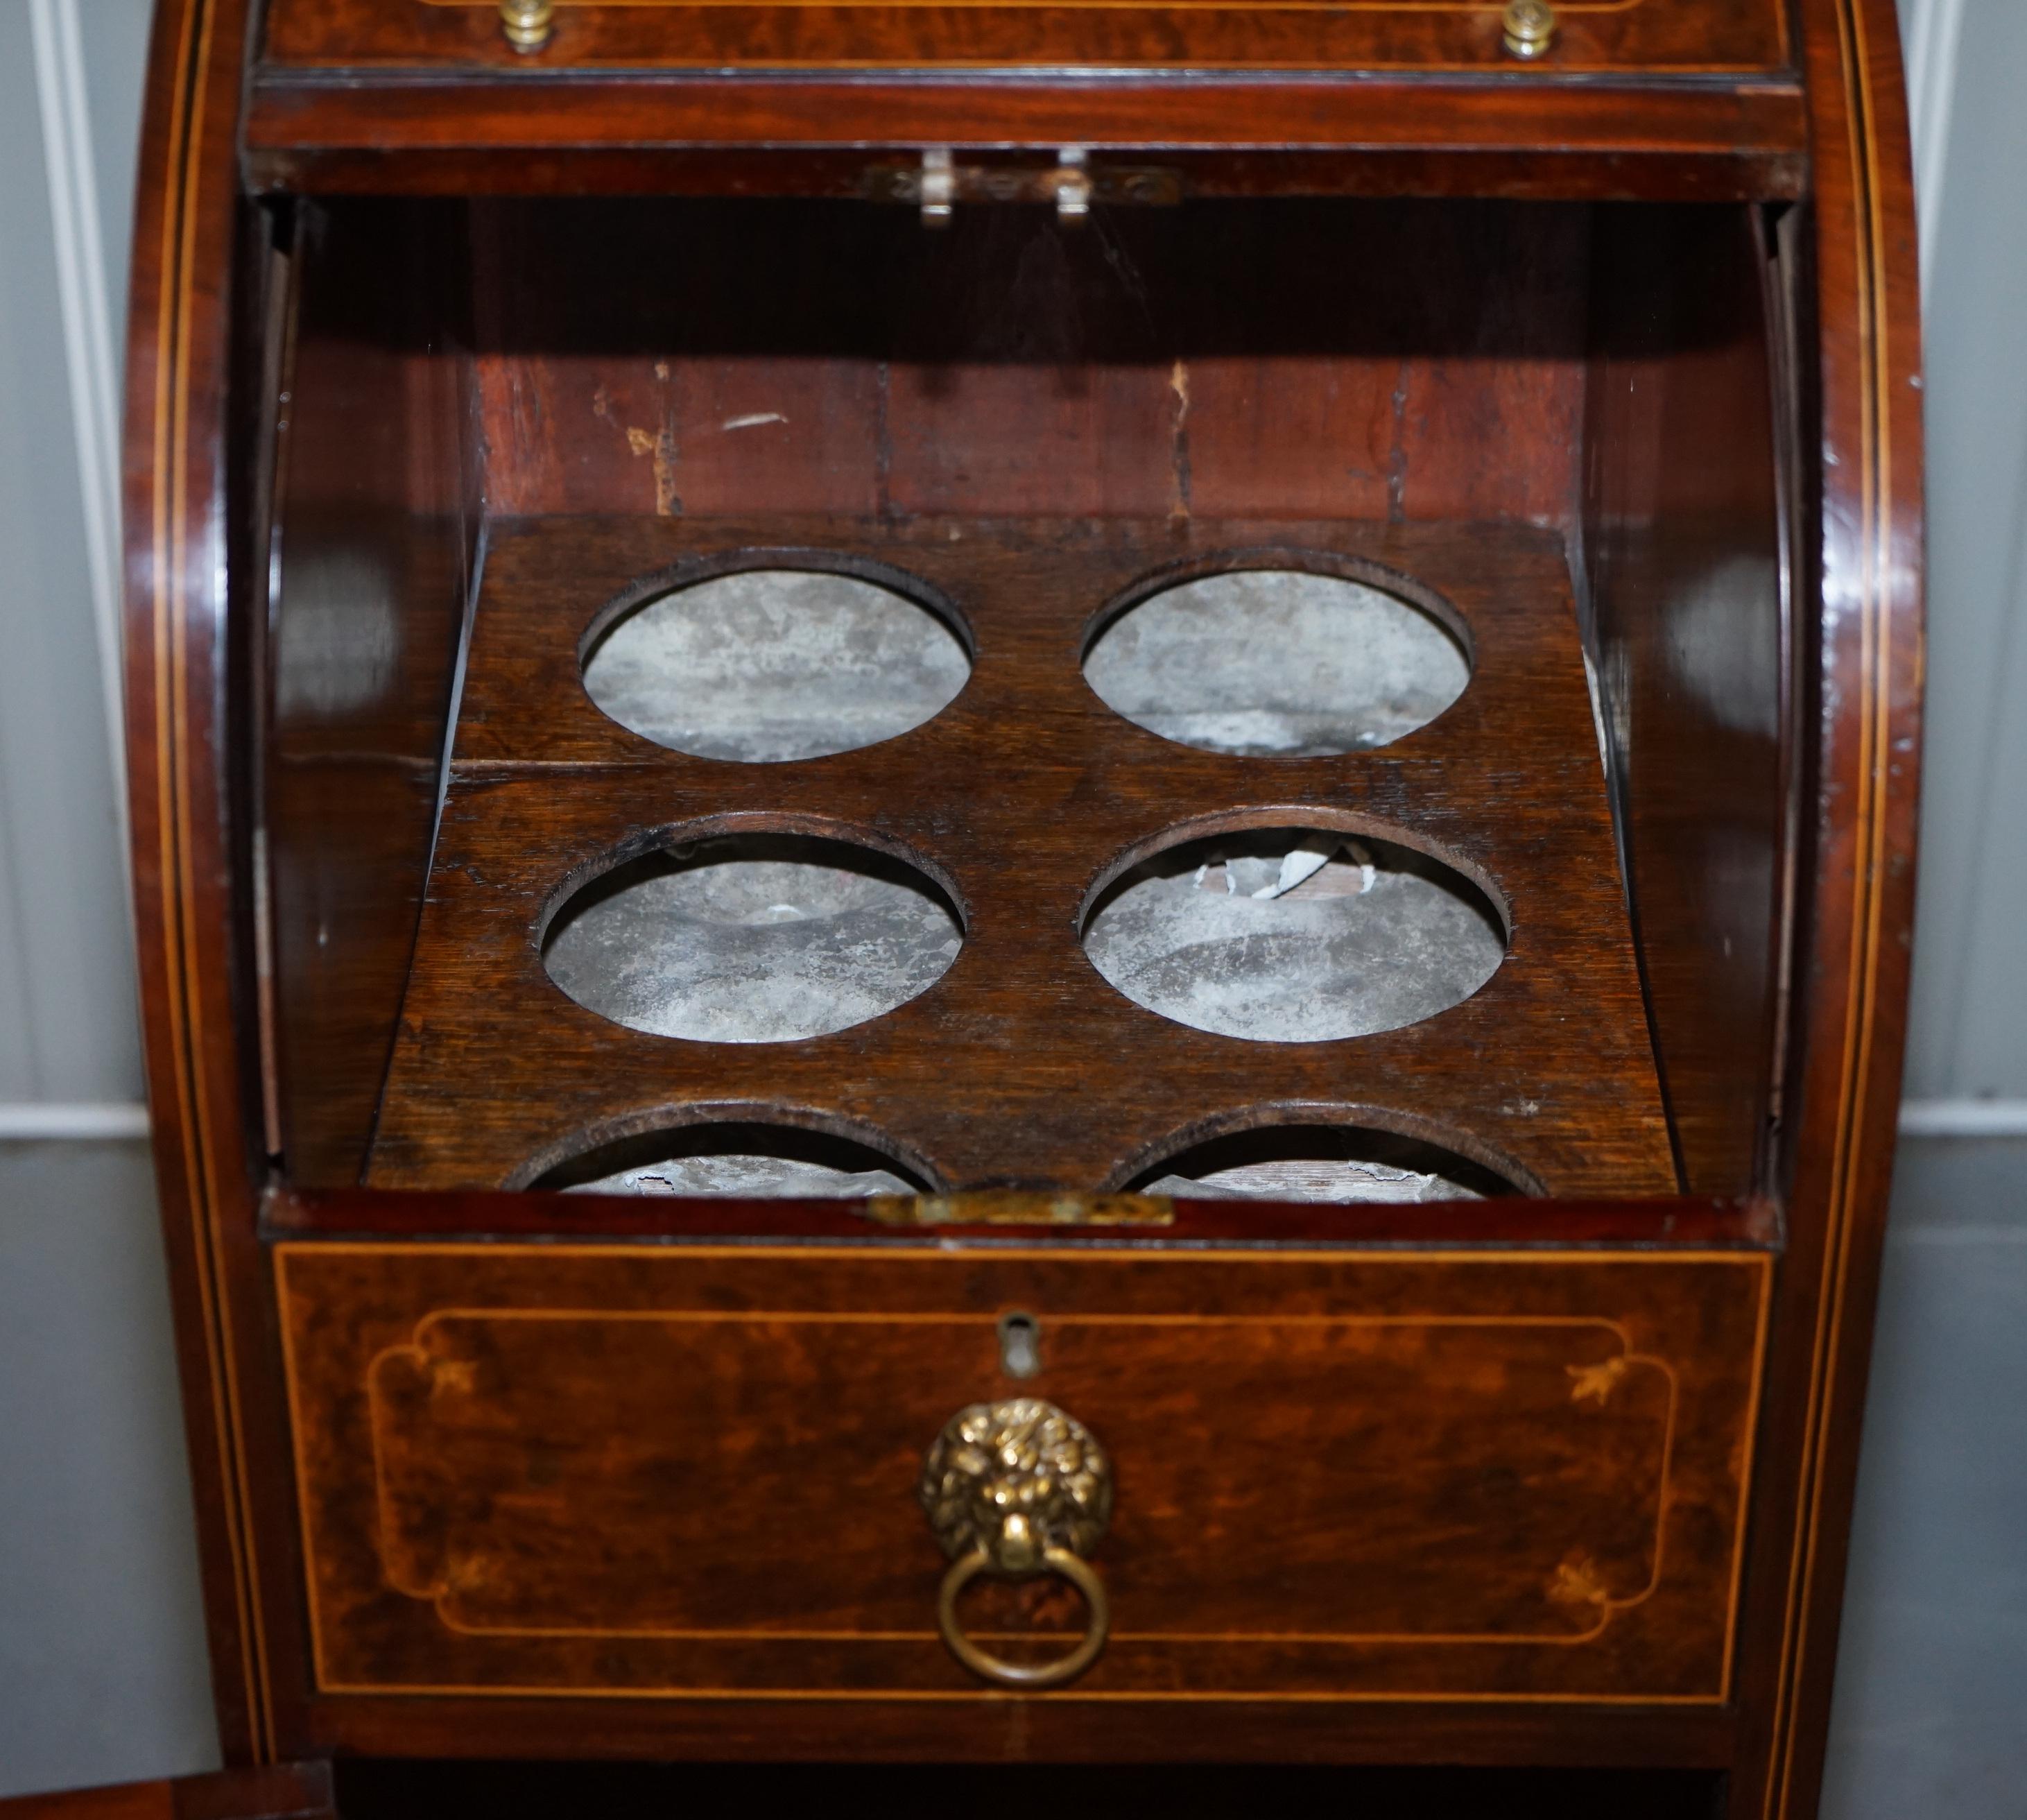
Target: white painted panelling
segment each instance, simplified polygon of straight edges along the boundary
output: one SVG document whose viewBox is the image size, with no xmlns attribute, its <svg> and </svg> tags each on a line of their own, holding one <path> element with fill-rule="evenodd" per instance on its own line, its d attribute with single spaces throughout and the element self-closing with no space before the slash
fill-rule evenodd
<svg viewBox="0 0 2027 1820">
<path fill-rule="evenodd" d="M 1954 74 L 1932 80 L 1948 91 L 1947 183 L 1928 230 L 1932 250 L 1927 331 L 1929 656 L 1921 880 L 1907 1088 L 1915 1097 L 2027 1097 L 2027 946 L 2017 927 L 2027 881 L 2027 753 L 2019 705 L 2027 696 L 2027 577 L 2022 577 L 2021 525 L 2027 515 L 2027 350 L 2021 300 L 2027 296 L 2027 6 L 2020 0 L 1964 0 Z"/>
<path fill-rule="evenodd" d="M 74 370 L 100 415 L 94 460 L 104 457 L 111 328 L 66 330 L 67 291 L 51 198 L 61 190 L 70 209 L 94 216 L 99 193 L 76 158 L 57 181 L 47 160 L 38 75 L 46 68 L 61 76 L 62 43 L 54 65 L 34 54 L 37 23 L 28 0 L 0 0 L 0 39 L 19 48 L 0 63 L 0 1091 L 6 1098 L 75 1103 L 132 1102 L 141 1090 L 122 847 L 109 742 L 108 694 L 94 619 L 94 564 L 105 557 L 103 487 L 90 511 L 81 491 L 71 380 Z M 103 237 L 95 232 L 71 237 L 72 293 L 88 304 L 94 282 L 79 273 L 94 266 L 104 295 Z M 71 349 L 101 365 L 94 377 L 73 366 Z"/>
<path fill-rule="evenodd" d="M 2023 435 L 2010 519 L 2010 552 L 1998 598 L 1999 639 L 1989 657 L 1992 683 L 1989 727 L 1978 783 L 1980 801 L 1975 873 L 1970 889 L 1960 999 L 1955 1019 L 1951 1092 L 1977 1097 L 2027 1094 L 2027 435 Z M 2027 365 L 2014 352 L 2018 427 L 2027 433 Z M 2021 302 L 2027 290 L 2012 294 L 2016 336 L 2023 325 Z M 2027 286 L 2027 249 L 2014 281 Z M 2021 212 L 2024 239 L 2027 237 L 2027 211 Z M 2021 150 L 2027 157 L 2027 134 L 2021 135 Z"/>
<path fill-rule="evenodd" d="M 1946 166 L 1951 105 L 1965 9 L 1965 0 L 1901 0 L 1900 10 L 1908 85 L 1925 298 L 1933 246 L 1931 224 L 1940 210 Z"/>
<path fill-rule="evenodd" d="M 39 107 L 69 393 L 72 438 L 77 464 L 87 566 L 112 779 L 124 775 L 120 624 L 120 539 L 118 384 L 106 283 L 105 250 L 76 0 L 29 0 Z M 115 789 L 112 800 L 124 863 L 126 823 L 124 792 Z"/>
<path fill-rule="evenodd" d="M 102 237 L 105 294 L 110 303 L 116 361 L 124 361 L 121 351 L 129 263 L 131 205 L 139 136 L 140 107 L 154 0 L 75 0 Z"/>
<path fill-rule="evenodd" d="M 27 1030 L 29 1015 L 26 975 L 29 955 L 21 927 L 4 812 L 4 797 L 0 797 L 0 1097 L 24 1098 L 35 1089 L 32 1055 L 24 1034 Z M 9 403 L 6 371 L 0 366 L 0 421 L 4 421 Z M 0 340 L 5 335 L 4 294 L 0 294 Z M 0 487 L 6 485 L 5 468 L 0 465 Z"/>
</svg>

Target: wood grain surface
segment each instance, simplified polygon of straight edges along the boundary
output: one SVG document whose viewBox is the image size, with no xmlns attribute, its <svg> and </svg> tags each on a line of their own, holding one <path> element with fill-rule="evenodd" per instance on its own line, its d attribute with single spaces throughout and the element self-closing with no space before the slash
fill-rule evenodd
<svg viewBox="0 0 2027 1820">
<path fill-rule="evenodd" d="M 293 1597 L 286 1542 L 257 1537 L 249 1427 L 285 1446 L 279 1385 L 251 1365 L 264 1346 L 265 1285 L 255 1227 L 258 1184 L 264 1176 L 252 935 L 247 734 L 253 719 L 242 693 L 226 712 L 253 589 L 244 515 L 255 492 L 253 469 L 227 453 L 245 446 L 231 381 L 266 314 L 244 283 L 238 186 L 238 116 L 249 22 L 242 0 L 171 0 L 157 9 L 142 133 L 128 323 L 124 494 L 128 775 L 137 941 L 155 1161 L 175 1314 L 219 1731 L 229 1764 L 278 1759 L 273 1617 Z"/>
<path fill-rule="evenodd" d="M 1505 50 L 1497 6 L 1468 4 L 1087 6 L 565 6 L 549 46 L 528 57 L 505 46 L 491 6 L 285 0 L 272 9 L 247 124 L 250 177 L 262 189 L 345 191 L 866 194 L 872 147 L 909 153 L 921 146 L 1161 148 L 1193 194 L 1462 194 L 1517 197 L 1781 198 L 1801 193 L 1806 124 L 1780 0 L 1708 0 L 1690 9 L 1650 0 L 1564 6 L 1549 56 L 1524 64 Z M 733 171 L 718 148 L 767 146 L 776 156 Z M 1273 161 L 1233 159 L 1220 147 L 1274 149 Z M 1361 157 L 1287 155 L 1330 148 Z M 962 87 L 934 80 L 962 69 Z"/>
<path fill-rule="evenodd" d="M 960 1240 L 1008 1246 L 1043 1239 L 1054 1245 L 1102 1249 L 1128 1239 L 1187 1247 L 1207 1241 L 1325 1246 L 1489 1244 L 1511 1248 L 1553 1246 L 1772 1248 L 1781 1231 L 1778 1203 L 1663 1197 L 1564 1201 L 1519 1196 L 1434 1203 L 1276 1204 L 1259 1200 L 1134 1199 L 1139 1217 L 1125 1230 L 1081 1219 L 1083 1198 L 987 1194 L 931 1197 L 933 1219 L 908 1219 L 905 1201 L 880 1210 L 853 1201 L 577 1194 L 567 1204 L 522 1192 L 302 1189 L 276 1186 L 264 1200 L 261 1229 L 273 1239 L 315 1236 L 430 1239 L 557 1237 L 659 1240 L 824 1239 L 902 1245 Z M 1009 1204 L 1030 1217 L 1008 1220 Z"/>
<path fill-rule="evenodd" d="M 1730 1785 L 1730 1820 L 1809 1820 L 1820 1793 L 1876 1289 L 1891 1184 L 1912 939 L 1921 753 L 1925 523 L 1919 283 L 1905 86 L 1892 0 L 1804 0 L 1814 117 L 1817 202 L 1811 220 L 1788 225 L 1804 264 L 1801 357 L 1792 381 L 1811 431 L 1800 453 L 1808 538 L 1802 557 L 1800 879 L 1789 1083 L 1778 1158 L 1789 1206 L 1789 1247 L 1769 1359 L 1767 1439 L 1787 1468 L 1766 1482 L 1753 1562 L 1754 1622 L 1743 1632 L 1740 1765 Z"/>
<path fill-rule="evenodd" d="M 336 1820 L 329 1765 L 316 1763 L 231 1770 L 175 1778 L 87 1788 L 0 1800 L 0 1820 Z"/>
<path fill-rule="evenodd" d="M 931 1620 L 943 1561 L 914 1496 L 922 1451 L 964 1402 L 1015 1393 L 1047 1396 L 1091 1425 L 1113 1456 L 1120 1489 L 1113 1530 L 1096 1553 L 1113 1602 L 1113 1641 L 1069 1698 L 1213 1698 L 1233 1693 L 1722 1700 L 1768 1260 L 1745 1252 L 1136 1254 L 1028 1250 L 995 1258 L 929 1252 L 291 1244 L 278 1250 L 320 1683 L 328 1692 L 552 1691 L 825 1697 L 969 1691 Z M 1075 1633 L 1059 1589 L 1033 1581 L 978 1604 L 978 1627 L 1035 1644 Z M 1039 1322 L 1042 1373 L 1017 1385 L 1001 1375 L 995 1318 L 1014 1306 Z"/>
<path fill-rule="evenodd" d="M 1512 520 L 1575 525 L 1580 511 L 1589 216 L 1583 207 L 1459 201 L 1299 200 L 1111 210 L 1087 233 L 1061 231 L 1040 209 L 962 209 L 947 231 L 925 233 L 912 209 L 681 198 L 487 200 L 473 204 L 477 349 L 489 505 L 500 516 L 576 512 L 724 516 L 803 512 Z M 557 268 L 587 275 L 567 287 L 543 282 Z"/>
<path fill-rule="evenodd" d="M 772 0 L 719 5 L 659 0 L 607 5 L 563 0 L 551 42 L 534 56 L 519 54 L 504 39 L 491 0 L 272 0 L 262 56 L 268 69 L 349 72 L 441 68 L 526 75 L 537 71 L 759 67 L 880 68 L 1130 66 L 1504 71 L 1509 80 L 1539 80 L 1561 72 L 1766 74 L 1790 65 L 1785 9 L 1775 0 L 1572 0 L 1558 7 L 1558 40 L 1538 65 L 1521 64 L 1504 49 L 1500 8 L 1465 0 L 1363 0 L 1335 6 L 1318 0 L 1201 0 L 1196 4 L 1050 0 L 1046 4 L 860 5 Z"/>
<path fill-rule="evenodd" d="M 517 1183 L 568 1150 L 699 1105 L 877 1130 L 950 1186 L 1115 1186 L 1186 1142 L 1296 1105 L 1423 1137 L 1558 1193 L 1670 1193 L 1675 1186 L 1613 853 L 1611 826 L 1560 538 L 1523 528 L 1115 520 L 712 521 L 706 520 L 534 520 L 493 531 L 434 868 L 368 1178 L 382 1187 L 442 1188 Z M 1103 984 L 1080 952 L 1078 923 L 1090 896 L 1133 857 L 1193 832 L 1310 824 L 1379 834 L 1426 849 L 1487 887 L 1511 923 L 1508 958 L 1472 999 L 1409 1028 L 1333 1044 L 1252 1044 L 1188 1030 L 1137 1007 Z M 858 838 L 910 860 L 943 885 L 964 916 L 966 944 L 954 967 L 924 994 L 873 1022 L 806 1042 L 715 1045 L 641 1035 L 567 1001 L 542 970 L 541 934 L 567 882 L 670 837 L 764 827 Z M 578 642 L 607 600 L 652 576 L 706 573 L 759 547 L 828 564 L 877 557 L 941 592 L 977 641 L 973 675 L 961 697 L 932 723 L 883 745 L 797 764 L 739 765 L 655 748 L 600 715 L 578 680 Z M 1466 631 L 1476 668 L 1462 701 L 1396 745 L 1338 759 L 1242 760 L 1175 746 L 1114 716 L 1084 685 L 1078 664 L 1085 632 L 1113 596 L 1154 575 L 1257 562 L 1313 562 L 1432 593 Z"/>
<path fill-rule="evenodd" d="M 458 335 L 467 313 L 463 216 L 457 205 L 354 209 L 305 223 L 294 246 L 273 459 L 277 494 L 270 531 L 274 596 L 264 620 L 264 802 L 271 979 L 277 1123 L 268 1147 L 312 1180 L 357 1180 L 363 1171 L 426 875 L 455 668 L 474 572 L 479 507 L 470 354 Z"/>
<path fill-rule="evenodd" d="M 1778 1113 L 1774 1087 L 1792 833 L 1794 665 L 1785 564 L 1802 516 L 1793 454 L 1800 407 L 1792 385 L 1793 257 L 1777 261 L 1752 216 L 1726 211 L 1613 209 L 1594 216 L 1585 546 L 1597 661 L 1607 686 L 1623 847 L 1666 1102 L 1685 1185 L 1693 1193 L 1739 1193 L 1762 1178 Z"/>
<path fill-rule="evenodd" d="M 966 158 L 1047 169 L 1063 145 L 1098 146 L 1093 165 L 1158 158 L 1189 196 L 1494 197 L 1511 199 L 1793 200 L 1806 194 L 1806 109 L 1793 80 L 1634 85 L 1361 76 L 1356 80 L 1194 72 L 1183 81 L 1139 75 L 1064 83 L 1036 76 L 980 76 L 958 86 L 851 71 L 814 93 L 809 73 L 542 77 L 536 105 L 526 82 L 409 75 L 379 83 L 256 72 L 246 128 L 248 181 L 266 194 L 758 195 L 864 198 L 873 172 L 936 144 L 966 148 Z"/>
</svg>

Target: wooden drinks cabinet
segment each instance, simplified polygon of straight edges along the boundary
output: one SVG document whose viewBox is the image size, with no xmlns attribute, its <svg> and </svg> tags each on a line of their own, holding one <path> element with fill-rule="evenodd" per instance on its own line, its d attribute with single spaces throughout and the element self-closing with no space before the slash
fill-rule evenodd
<svg viewBox="0 0 2027 1820">
<path fill-rule="evenodd" d="M 1897 46 L 1890 0 L 836 4 L 789 0 L 161 0 L 149 88 L 127 374 L 128 652 L 134 853 L 158 1170 L 173 1262 L 220 1723 L 232 1763 L 423 1758 L 1308 1764 L 1338 1773 L 1646 1771 L 1745 1817 L 1815 1811 L 1898 1079 L 1918 737 L 1921 443 L 1915 270 Z"/>
</svg>

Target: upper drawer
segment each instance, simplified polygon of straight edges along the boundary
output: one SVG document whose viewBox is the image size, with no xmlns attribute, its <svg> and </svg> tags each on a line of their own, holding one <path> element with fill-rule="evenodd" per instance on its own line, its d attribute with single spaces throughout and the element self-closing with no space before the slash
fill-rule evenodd
<svg viewBox="0 0 2027 1820">
<path fill-rule="evenodd" d="M 1040 1536 L 1087 1556 L 1111 1632 L 1094 1667 L 1048 1699 L 1408 1696 L 1695 1702 L 1723 1700 L 1770 1260 L 1753 1252 L 1205 1251 L 297 1243 L 277 1253 L 319 1683 L 323 1691 L 965 1698 L 979 1689 L 939 1634 L 939 1589 L 950 1568 L 922 1500 L 925 1456 L 960 1409 L 1002 1400 L 1043 1398 L 1084 1425 L 1099 1454 L 1054 1463 L 1089 1515 L 1111 1481 L 1109 1530 Z M 955 1603 L 959 1637 L 1017 1666 L 1058 1659 L 1086 1633 L 1080 1601 L 1057 1574 L 1006 1584 L 981 1571 Z M 1037 1483 L 1017 1443 L 1005 1458 L 962 1447 L 929 1476 L 945 1500 L 979 1470 L 1010 1511 Z M 1017 1309 L 1038 1322 L 1038 1358 L 1004 1337 L 1001 1319 Z M 1049 1530 L 1060 1489 L 1043 1485 L 1034 1522 Z"/>
<path fill-rule="evenodd" d="M 264 57 L 274 69 L 390 66 L 568 71 L 745 67 L 849 68 L 959 68 L 1046 70 L 1073 67 L 1466 72 L 1602 71 L 1627 75 L 1763 72 L 1789 66 L 1784 0 L 1555 0 L 1552 24 L 1537 55 L 1516 57 L 1501 0 L 961 0 L 946 5 L 815 3 L 815 0 L 557 0 L 547 42 L 524 54 L 507 42 L 498 0 L 271 0 Z"/>
</svg>

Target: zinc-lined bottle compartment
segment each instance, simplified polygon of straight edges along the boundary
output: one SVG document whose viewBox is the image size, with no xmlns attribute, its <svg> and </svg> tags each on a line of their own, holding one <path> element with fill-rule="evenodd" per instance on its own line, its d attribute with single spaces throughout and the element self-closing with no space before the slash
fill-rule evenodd
<svg viewBox="0 0 2027 1820">
<path fill-rule="evenodd" d="M 892 1184 L 1098 1190 L 1176 1177 L 1175 1160 L 1205 1141 L 1278 1126 L 1305 1138 L 1180 1178 L 1184 1191 L 1418 1198 L 1464 1178 L 1513 1192 L 1668 1193 L 1673 1171 L 1612 846 L 1611 818 L 1561 552 L 1553 537 L 1495 526 L 1392 531 L 1358 525 L 951 520 L 890 528 L 847 522 L 522 521 L 495 527 L 481 590 L 435 864 L 367 1181 L 386 1186 L 525 1186 L 622 1138 L 650 1163 L 658 1131 L 694 1160 L 709 1124 L 822 1133 L 884 1155 Z M 897 734 L 800 760 L 680 751 L 621 725 L 584 685 L 618 632 L 730 576 L 796 577 L 893 575 L 956 628 L 969 671 L 947 704 Z M 1137 610 L 1228 579 L 1253 591 L 1242 631 L 1221 610 L 1183 660 L 1191 745 L 1134 723 L 1091 686 L 1087 657 Z M 751 646 L 763 695 L 786 668 L 803 676 L 787 693 L 840 745 L 861 696 L 878 723 L 892 697 L 851 679 L 854 643 L 799 578 L 761 614 L 733 611 L 715 629 Z M 1276 671 L 1266 654 L 1310 635 L 1370 686 L 1372 712 L 1346 687 L 1335 727 L 1294 712 L 1315 658 Z M 661 684 L 678 719 L 693 690 L 722 708 L 737 666 L 690 637 Z M 1299 605 L 1327 581 L 1381 619 L 1305 627 Z M 695 1191 L 708 1182 L 695 1162 L 670 1175 L 608 1186 Z M 1209 646 L 1246 653 L 1221 707 Z M 881 625 L 859 623 L 857 655 L 877 669 Z M 777 707 L 755 718 L 768 753 L 789 719 Z M 845 686 L 833 690 L 801 645 L 826 649 Z"/>
<path fill-rule="evenodd" d="M 1482 204 L 1275 203 L 1106 216 L 1077 231 L 1038 209 L 981 211 L 943 235 L 862 205 L 582 202 L 324 205 L 300 224 L 273 629 L 271 1148 L 298 1186 L 837 1197 L 998 1189 L 1354 1201 L 1741 1192 L 1750 1184 L 1770 1016 L 1779 757 L 1762 697 L 1780 686 L 1779 601 L 1769 493 L 1764 549 L 1653 538 L 1667 429 L 1625 415 L 1682 380 L 1738 419 L 1741 489 L 1772 449 L 1745 402 L 1767 365 L 1745 218 L 1722 209 L 1671 213 L 1660 240 L 1612 211 Z M 1640 586 L 1700 586 L 1765 645 L 1721 678 L 1710 775 L 1630 768 L 1626 755 L 1682 698 L 1643 698 Z M 1626 260 L 1704 264 L 1733 287 L 1675 326 L 1626 305 Z M 404 231 L 420 277 L 401 318 L 366 281 Z M 1676 897 L 1667 869 L 1717 842 L 1737 889 Z M 435 512 L 360 511 L 390 474 Z M 413 754 L 377 774 L 359 757 L 394 721 Z M 360 654 L 347 701 L 329 659 L 349 638 Z M 1630 897 L 1622 858 L 1670 889 Z"/>
</svg>

